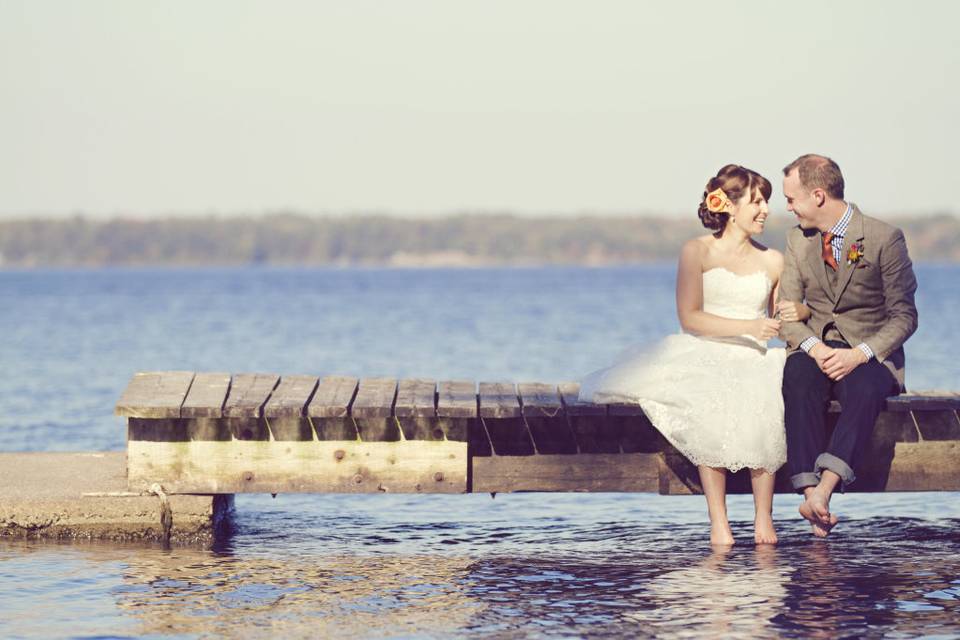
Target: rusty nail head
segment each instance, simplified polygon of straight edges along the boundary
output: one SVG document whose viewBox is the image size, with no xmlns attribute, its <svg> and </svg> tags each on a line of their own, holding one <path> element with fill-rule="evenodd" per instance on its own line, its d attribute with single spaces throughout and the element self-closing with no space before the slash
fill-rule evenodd
<svg viewBox="0 0 960 640">
<path fill-rule="evenodd" d="M 253 480 L 254 476 L 253 472 L 248 471 L 244 472 L 242 477 L 245 482 L 249 482 Z"/>
<path fill-rule="evenodd" d="M 443 473 L 438 471 L 439 472 L 435 472 L 434 477 L 435 481 L 439 482 L 444 480 L 443 479 L 444 477 Z"/>
<path fill-rule="evenodd" d="M 363 479 L 362 475 L 358 474 L 357 473 L 354 477 L 354 482 L 358 484 L 362 482 L 364 480 Z"/>
<path fill-rule="evenodd" d="M 345 456 L 345 452 L 342 450 L 335 450 L 334 455 L 335 459 L 340 460 L 342 460 Z"/>
</svg>

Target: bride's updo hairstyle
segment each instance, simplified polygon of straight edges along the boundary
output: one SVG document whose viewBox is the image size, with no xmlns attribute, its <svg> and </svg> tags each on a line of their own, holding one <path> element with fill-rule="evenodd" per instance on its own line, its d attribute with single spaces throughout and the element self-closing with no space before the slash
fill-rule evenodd
<svg viewBox="0 0 960 640">
<path fill-rule="evenodd" d="M 707 205 L 707 195 L 717 189 L 722 189 L 731 203 L 736 203 L 747 193 L 753 193 L 757 188 L 765 199 L 769 200 L 772 194 L 772 185 L 768 180 L 756 172 L 739 165 L 729 164 L 720 169 L 715 177 L 711 178 L 706 185 L 698 210 L 698 214 L 703 226 L 716 232 L 724 230 L 730 214 L 726 212 L 711 212 Z"/>
</svg>

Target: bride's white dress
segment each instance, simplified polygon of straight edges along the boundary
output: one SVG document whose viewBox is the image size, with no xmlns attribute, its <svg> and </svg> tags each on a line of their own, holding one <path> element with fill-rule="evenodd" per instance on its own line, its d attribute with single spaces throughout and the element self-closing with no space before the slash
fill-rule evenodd
<svg viewBox="0 0 960 640">
<path fill-rule="evenodd" d="M 613 365 L 587 375 L 581 382 L 580 400 L 596 402 L 639 404 L 654 426 L 683 454 L 694 464 L 738 470 L 742 468 L 765 469 L 773 473 L 787 460 L 781 388 L 785 349 L 769 348 L 751 336 L 731 338 L 704 338 L 682 333 L 669 336 L 654 344 L 630 348 L 618 357 Z M 723 268 L 713 268 L 703 273 L 703 310 L 709 313 L 733 319 L 755 319 L 765 315 L 772 284 L 764 270 L 742 276 Z"/>
</svg>

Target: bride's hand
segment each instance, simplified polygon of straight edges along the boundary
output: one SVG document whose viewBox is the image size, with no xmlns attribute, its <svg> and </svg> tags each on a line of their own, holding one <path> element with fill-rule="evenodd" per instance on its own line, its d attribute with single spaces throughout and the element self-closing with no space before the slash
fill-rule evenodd
<svg viewBox="0 0 960 640">
<path fill-rule="evenodd" d="M 777 305 L 777 309 L 780 319 L 785 322 L 796 322 L 800 320 L 800 315 L 798 307 L 798 303 L 786 300 L 780 300 Z"/>
<path fill-rule="evenodd" d="M 781 325 L 781 321 L 771 318 L 759 318 L 753 322 L 753 328 L 750 334 L 762 341 L 766 341 L 776 337 L 779 333 Z"/>
</svg>

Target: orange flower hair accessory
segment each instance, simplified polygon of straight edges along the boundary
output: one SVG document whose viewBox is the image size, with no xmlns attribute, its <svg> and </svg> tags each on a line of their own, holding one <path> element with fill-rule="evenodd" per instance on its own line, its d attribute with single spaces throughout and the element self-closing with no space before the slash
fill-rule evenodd
<svg viewBox="0 0 960 640">
<path fill-rule="evenodd" d="M 729 198 L 721 188 L 718 188 L 707 194 L 705 201 L 708 210 L 713 213 L 719 213 L 723 211 L 730 202 Z"/>
</svg>

